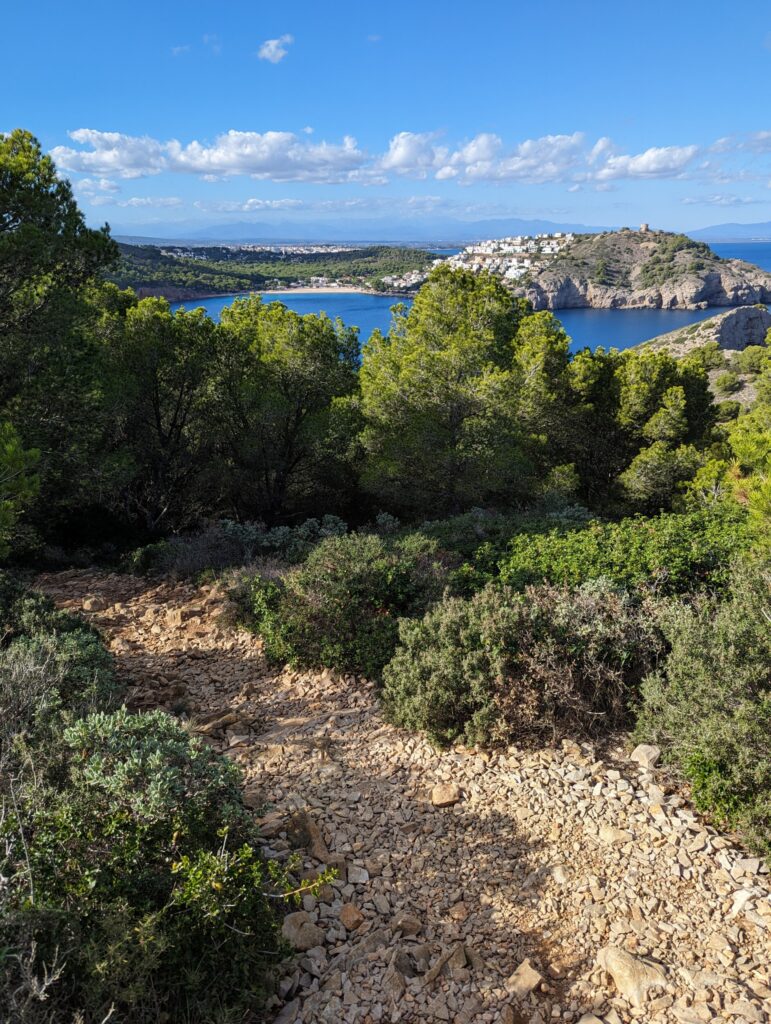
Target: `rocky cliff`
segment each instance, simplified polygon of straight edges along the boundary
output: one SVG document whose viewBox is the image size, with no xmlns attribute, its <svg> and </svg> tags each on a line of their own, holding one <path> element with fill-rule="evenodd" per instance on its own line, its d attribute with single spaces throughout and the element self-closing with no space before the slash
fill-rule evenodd
<svg viewBox="0 0 771 1024">
<path fill-rule="evenodd" d="M 743 261 L 721 259 L 705 244 L 681 235 L 662 232 L 624 230 L 590 236 L 579 236 L 556 257 L 521 281 L 517 292 L 529 299 L 537 310 L 589 307 L 596 308 L 644 308 L 689 309 L 746 305 L 771 302 L 771 274 Z"/>
<path fill-rule="evenodd" d="M 768 333 L 771 328 L 771 313 L 763 306 L 752 305 L 736 308 L 652 339 L 645 343 L 645 347 L 665 348 L 674 355 L 681 356 L 709 342 L 716 342 L 722 350 L 742 350 L 748 346 L 764 344 Z"/>
</svg>

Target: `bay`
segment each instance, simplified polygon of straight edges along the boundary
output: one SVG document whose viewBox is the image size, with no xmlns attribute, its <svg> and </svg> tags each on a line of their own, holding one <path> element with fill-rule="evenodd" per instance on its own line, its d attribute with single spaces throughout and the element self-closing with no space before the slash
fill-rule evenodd
<svg viewBox="0 0 771 1024">
<path fill-rule="evenodd" d="M 591 309 L 564 309 L 556 313 L 572 340 L 571 351 L 599 347 L 625 349 L 657 336 L 691 324 L 723 311 L 720 307 L 706 310 L 671 310 L 649 309 L 621 310 Z M 280 301 L 300 314 L 325 312 L 333 319 L 340 317 L 345 324 L 359 327 L 361 340 L 365 341 L 376 328 L 387 333 L 391 318 L 390 308 L 399 300 L 410 306 L 410 300 L 400 300 L 395 297 L 345 291 L 325 293 L 297 290 L 284 292 L 262 293 L 263 301 Z M 771 242 L 712 243 L 713 250 L 724 258 L 745 260 L 771 272 Z M 201 300 L 174 304 L 173 309 L 203 307 L 213 319 L 219 320 L 222 309 L 231 304 L 236 296 L 220 296 Z"/>
<path fill-rule="evenodd" d="M 716 309 L 691 311 L 646 309 L 634 310 L 566 309 L 556 313 L 572 340 L 571 351 L 577 351 L 586 347 L 593 349 L 599 346 L 624 349 L 661 334 L 696 322 L 720 311 Z M 398 301 L 395 297 L 346 292 L 320 294 L 297 291 L 262 294 L 263 301 L 280 301 L 300 314 L 325 312 L 333 319 L 340 317 L 345 324 L 359 327 L 361 340 L 365 342 L 375 328 L 387 333 L 391 317 L 390 308 Z M 222 309 L 232 303 L 237 296 L 221 296 L 214 298 L 175 304 L 174 309 L 203 307 L 213 319 L 219 320 Z M 403 300 L 408 307 L 411 300 Z"/>
</svg>

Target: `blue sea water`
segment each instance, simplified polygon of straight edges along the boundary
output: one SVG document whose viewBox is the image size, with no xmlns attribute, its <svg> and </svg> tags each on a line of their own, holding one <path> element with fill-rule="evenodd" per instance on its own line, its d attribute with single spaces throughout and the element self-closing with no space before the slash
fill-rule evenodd
<svg viewBox="0 0 771 1024">
<path fill-rule="evenodd" d="M 771 242 L 736 242 L 734 243 L 710 243 L 710 246 L 717 255 L 727 259 L 739 259 L 753 264 L 771 273 Z"/>
<path fill-rule="evenodd" d="M 570 309 L 556 312 L 572 340 L 571 350 L 599 347 L 625 349 L 653 337 L 691 324 L 719 312 L 714 309 L 689 311 L 648 309 L 632 310 Z M 359 327 L 361 340 L 365 341 L 376 327 L 385 333 L 389 327 L 391 317 L 390 308 L 397 301 L 392 297 L 349 292 L 329 293 L 310 293 L 295 291 L 263 294 L 263 301 L 279 300 L 300 314 L 325 312 L 333 319 L 340 317 L 346 324 Z M 711 246 L 720 256 L 745 260 L 771 272 L 771 243 L 716 243 Z M 236 296 L 221 296 L 216 298 L 178 304 L 173 308 L 204 307 L 213 319 L 218 320 L 223 308 L 231 303 Z"/>
</svg>

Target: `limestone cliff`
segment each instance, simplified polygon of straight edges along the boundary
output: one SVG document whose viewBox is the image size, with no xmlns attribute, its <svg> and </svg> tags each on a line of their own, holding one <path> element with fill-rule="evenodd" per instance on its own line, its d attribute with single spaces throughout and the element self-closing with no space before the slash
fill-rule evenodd
<svg viewBox="0 0 771 1024">
<path fill-rule="evenodd" d="M 722 350 L 742 350 L 748 346 L 764 344 L 769 330 L 771 330 L 771 314 L 764 306 L 744 306 L 721 313 L 701 321 L 657 337 L 645 343 L 645 347 L 664 348 L 676 356 L 683 356 L 693 349 L 700 347 L 709 342 L 716 342 Z"/>
<path fill-rule="evenodd" d="M 748 305 L 771 302 L 771 274 L 743 261 L 721 259 L 704 243 L 694 241 L 686 236 L 662 232 L 624 231 L 579 236 L 559 254 L 518 283 L 517 293 L 528 298 L 537 310 L 589 307 L 596 308 L 644 308 L 689 309 Z"/>
</svg>

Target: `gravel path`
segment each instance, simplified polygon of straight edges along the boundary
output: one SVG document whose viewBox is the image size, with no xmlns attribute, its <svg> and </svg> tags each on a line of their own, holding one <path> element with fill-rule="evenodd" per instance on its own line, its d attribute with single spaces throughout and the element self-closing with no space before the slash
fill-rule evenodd
<svg viewBox="0 0 771 1024">
<path fill-rule="evenodd" d="M 300 846 L 309 876 L 325 864 L 338 867 L 338 878 L 285 922 L 285 933 L 299 950 L 281 978 L 275 1021 L 337 1024 L 434 1021 L 467 1024 L 563 1021 L 595 1023 L 730 1021 L 737 1024 L 771 1021 L 771 884 L 765 867 L 701 820 L 663 772 L 631 761 L 622 747 L 599 757 L 591 746 L 568 743 L 529 753 L 514 748 L 489 756 L 465 749 L 436 754 L 424 740 L 383 724 L 372 688 L 350 677 L 269 670 L 257 639 L 223 624 L 224 599 L 216 589 L 80 571 L 46 575 L 37 584 L 63 606 L 81 611 L 102 629 L 128 685 L 133 708 L 161 707 L 189 715 L 195 729 L 244 768 L 246 802 L 261 812 L 266 851 L 281 859 Z"/>
</svg>

